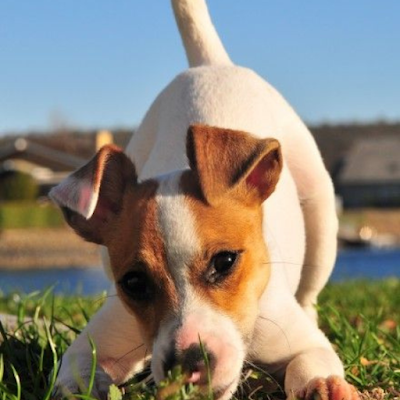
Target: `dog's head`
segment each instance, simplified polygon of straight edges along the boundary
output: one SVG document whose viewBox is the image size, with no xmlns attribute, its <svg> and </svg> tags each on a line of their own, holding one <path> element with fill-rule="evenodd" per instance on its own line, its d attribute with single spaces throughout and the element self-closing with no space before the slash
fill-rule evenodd
<svg viewBox="0 0 400 400">
<path fill-rule="evenodd" d="M 156 380 L 160 381 L 175 364 L 181 364 L 189 382 L 194 382 L 207 387 L 209 373 L 212 378 L 212 388 L 218 398 L 229 398 L 237 385 L 248 345 L 251 340 L 258 311 L 258 302 L 269 279 L 268 256 L 262 233 L 262 202 L 274 191 L 282 166 L 279 142 L 271 139 L 257 139 L 245 133 L 199 125 L 189 127 L 187 139 L 187 154 L 191 168 L 138 183 L 134 164 L 116 146 L 106 146 L 86 165 L 52 190 L 51 196 L 63 209 L 67 221 L 84 239 L 107 246 L 118 293 L 123 302 L 139 323 L 144 339 L 153 350 L 152 369 Z"/>
</svg>

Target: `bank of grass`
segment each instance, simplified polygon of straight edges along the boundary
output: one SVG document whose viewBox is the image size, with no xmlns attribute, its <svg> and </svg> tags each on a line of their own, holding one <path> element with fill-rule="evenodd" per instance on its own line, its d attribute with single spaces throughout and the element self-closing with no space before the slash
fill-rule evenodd
<svg viewBox="0 0 400 400">
<path fill-rule="evenodd" d="M 45 201 L 41 202 L 37 201 L 9 201 L 7 202 L 0 202 L 0 230 L 10 229 L 33 228 L 51 228 L 62 227 L 64 224 L 64 220 L 62 214 L 59 209 L 49 202 Z"/>
<path fill-rule="evenodd" d="M 26 201 L 0 201 L 0 231 L 7 229 L 36 228 L 56 228 L 65 226 L 62 214 L 58 207 L 57 207 L 48 200 L 28 200 Z M 341 227 L 354 229 L 356 231 L 365 226 L 371 227 L 376 234 L 387 234 L 400 241 L 400 208 L 395 209 L 363 208 L 365 209 L 345 210 L 341 213 L 339 218 Z"/>
<path fill-rule="evenodd" d="M 399 399 L 400 374 L 400 281 L 394 279 L 376 282 L 353 282 L 332 285 L 326 288 L 321 297 L 319 313 L 322 326 L 344 361 L 348 380 L 358 388 L 365 398 L 382 399 Z M 0 298 L 0 311 L 16 315 L 18 320 L 16 329 L 0 327 L 0 400 L 18 400 L 49 399 L 55 376 L 50 373 L 65 350 L 93 313 L 100 307 L 104 300 L 104 295 L 88 298 L 53 297 L 50 290 L 45 293 L 36 293 L 22 296 L 15 294 Z M 176 370 L 161 389 L 130 382 L 123 390 L 113 387 L 109 395 L 110 400 L 125 399 L 146 400 L 161 399 L 197 399 L 209 397 L 201 397 L 194 387 L 182 386 L 182 376 Z M 268 399 L 285 398 L 278 385 L 267 375 L 255 370 L 246 372 L 247 382 L 243 384 L 236 398 Z M 253 386 L 253 393 L 244 394 L 249 385 Z M 93 398 L 87 393 L 79 397 L 88 400 Z M 32 319 L 33 323 L 27 323 L 26 318 Z"/>
</svg>

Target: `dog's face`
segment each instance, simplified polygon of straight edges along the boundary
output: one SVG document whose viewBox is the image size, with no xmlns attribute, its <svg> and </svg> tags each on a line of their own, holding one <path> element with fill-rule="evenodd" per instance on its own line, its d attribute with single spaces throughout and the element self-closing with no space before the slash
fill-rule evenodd
<svg viewBox="0 0 400 400">
<path fill-rule="evenodd" d="M 52 197 L 64 207 L 67 220 L 79 234 L 87 239 L 107 246 L 119 296 L 130 312 L 134 314 L 141 328 L 144 341 L 153 350 L 152 369 L 156 381 L 162 380 L 167 371 L 180 364 L 188 380 L 208 388 L 208 375 L 212 376 L 211 385 L 217 398 L 229 398 L 236 389 L 247 348 L 251 340 L 258 310 L 258 302 L 269 279 L 268 255 L 262 236 L 262 203 L 274 190 L 281 168 L 281 157 L 278 143 L 274 140 L 258 140 L 244 133 L 202 126 L 193 126 L 189 130 L 186 148 L 191 169 L 138 183 L 134 167 L 124 154 L 113 147 L 106 147 L 87 165 L 53 190 Z"/>
</svg>

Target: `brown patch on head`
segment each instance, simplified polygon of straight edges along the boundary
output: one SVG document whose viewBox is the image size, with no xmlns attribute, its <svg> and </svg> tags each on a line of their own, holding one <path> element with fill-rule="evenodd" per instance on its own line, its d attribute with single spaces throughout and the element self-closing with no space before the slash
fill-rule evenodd
<svg viewBox="0 0 400 400">
<path fill-rule="evenodd" d="M 246 335 L 250 335 L 258 308 L 257 303 L 265 288 L 269 277 L 269 269 L 268 258 L 262 231 L 262 202 L 274 192 L 282 167 L 282 160 L 279 142 L 274 139 L 260 139 L 244 132 L 195 124 L 189 128 L 187 139 L 187 153 L 191 170 L 182 177 L 182 185 L 188 197 L 187 202 L 194 217 L 198 239 L 203 252 L 192 266 L 190 277 L 192 285 L 199 289 L 204 297 L 217 308 L 238 322 L 239 329 Z M 237 261 L 215 282 L 211 282 L 207 274 L 224 252 Z"/>
<path fill-rule="evenodd" d="M 194 125 L 189 128 L 187 138 L 187 154 L 191 168 L 197 176 L 203 195 L 209 204 L 217 204 L 220 200 L 225 198 L 226 192 L 231 192 L 231 196 L 241 201 L 245 205 L 252 206 L 262 203 L 273 192 L 278 181 L 282 166 L 282 159 L 279 142 L 274 139 L 259 139 L 245 132 L 202 125 Z"/>
<path fill-rule="evenodd" d="M 185 297 L 185 285 L 190 283 L 192 291 L 199 293 L 216 308 L 230 316 L 244 335 L 249 335 L 257 310 L 257 302 L 265 287 L 269 274 L 266 251 L 262 233 L 262 213 L 261 204 L 274 190 L 282 165 L 279 143 L 275 140 L 257 139 L 247 133 L 203 126 L 194 126 L 188 130 L 187 153 L 192 170 L 180 175 L 166 178 L 163 182 L 148 181 L 138 184 L 134 165 L 120 149 L 110 146 L 102 149 L 94 159 L 56 188 L 53 197 L 66 211 L 67 221 L 83 238 L 107 246 L 119 294 L 126 305 L 138 318 L 149 342 L 154 338 L 163 319 L 180 311 L 178 302 Z M 215 255 L 221 252 L 230 252 L 238 255 L 234 267 L 217 282 L 212 282 L 207 277 Z M 146 295 L 139 298 L 137 293 Z"/>
<path fill-rule="evenodd" d="M 264 243 L 262 231 L 262 207 L 246 207 L 234 197 L 227 196 L 215 205 L 210 205 L 203 200 L 201 190 L 195 175 L 191 170 L 182 175 L 182 187 L 187 196 L 186 202 L 194 217 L 196 232 L 202 251 L 191 266 L 189 279 L 191 284 L 202 297 L 220 311 L 230 316 L 236 323 L 244 336 L 248 336 L 252 332 L 258 301 L 265 288 L 269 278 L 268 254 Z M 222 279 L 214 283 L 210 282 L 208 278 L 213 258 L 217 254 L 225 251 L 238 253 L 238 257 L 230 273 Z"/>
<path fill-rule="evenodd" d="M 122 211 L 111 227 L 106 243 L 109 253 L 113 272 L 116 282 L 120 282 L 117 286 L 120 297 L 130 310 L 135 314 L 139 321 L 147 339 L 151 341 L 156 334 L 160 323 L 166 315 L 177 309 L 177 295 L 175 286 L 168 270 L 165 247 L 158 224 L 157 205 L 155 196 L 158 186 L 157 181 L 147 181 L 134 187 L 126 193 L 123 200 Z M 122 282 L 127 273 L 144 273 L 147 278 L 147 284 L 141 290 L 151 290 L 151 299 L 142 301 L 138 301 L 124 291 Z"/>
<path fill-rule="evenodd" d="M 109 222 L 119 213 L 123 195 L 128 186 L 135 185 L 137 180 L 136 170 L 133 164 L 120 148 L 113 145 L 106 145 L 89 162 L 52 189 L 49 195 L 62 209 L 67 223 L 81 236 L 89 241 L 102 244 L 104 240 L 103 235 L 108 229 Z"/>
</svg>

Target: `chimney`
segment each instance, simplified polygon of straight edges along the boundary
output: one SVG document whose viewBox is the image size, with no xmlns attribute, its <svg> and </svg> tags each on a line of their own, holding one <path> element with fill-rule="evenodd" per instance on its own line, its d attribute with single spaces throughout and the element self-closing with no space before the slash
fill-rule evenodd
<svg viewBox="0 0 400 400">
<path fill-rule="evenodd" d="M 111 144 L 113 143 L 113 136 L 111 132 L 107 130 L 101 130 L 97 132 L 96 137 L 96 151 L 100 150 L 104 145 Z"/>
</svg>

